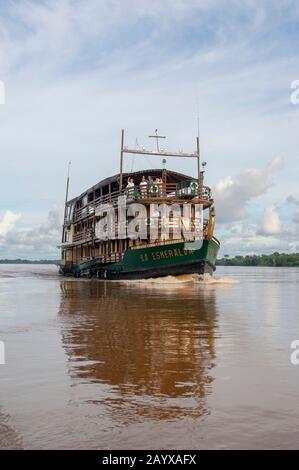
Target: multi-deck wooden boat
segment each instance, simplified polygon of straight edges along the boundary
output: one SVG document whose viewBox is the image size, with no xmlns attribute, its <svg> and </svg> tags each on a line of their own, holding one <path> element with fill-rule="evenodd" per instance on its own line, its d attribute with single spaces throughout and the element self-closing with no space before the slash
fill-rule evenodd
<svg viewBox="0 0 299 470">
<path fill-rule="evenodd" d="M 207 272 L 211 274 L 215 269 L 215 263 L 220 244 L 214 236 L 215 215 L 214 204 L 210 188 L 204 185 L 204 173 L 200 160 L 199 139 L 197 139 L 197 151 L 193 153 L 171 152 L 160 151 L 157 136 L 157 151 L 129 149 L 124 146 L 124 131 L 122 131 L 119 174 L 103 180 L 74 199 L 68 200 L 68 181 L 67 187 L 64 222 L 62 235 L 60 273 L 64 275 L 95 277 L 101 279 L 135 279 L 192 273 L 203 274 Z M 197 158 L 197 178 L 165 169 L 149 169 L 128 174 L 123 172 L 124 154 L 149 155 L 168 157 Z M 184 222 L 182 215 L 186 208 L 189 215 L 187 237 L 181 229 Z M 128 227 L 137 213 L 134 235 L 128 233 Z M 197 207 L 203 208 L 203 214 L 208 213 L 208 217 L 198 217 Z M 167 216 L 167 230 L 165 230 L 165 212 Z M 158 213 L 157 208 L 166 208 L 166 212 L 162 210 Z M 199 218 L 203 222 L 199 231 Z M 144 225 L 140 236 L 140 225 Z"/>
</svg>

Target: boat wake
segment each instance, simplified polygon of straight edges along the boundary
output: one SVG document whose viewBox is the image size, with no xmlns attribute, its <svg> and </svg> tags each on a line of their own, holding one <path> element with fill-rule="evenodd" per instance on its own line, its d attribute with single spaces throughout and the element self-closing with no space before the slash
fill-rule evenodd
<svg viewBox="0 0 299 470">
<path fill-rule="evenodd" d="M 155 278 L 142 279 L 138 280 L 128 280 L 118 281 L 119 283 L 129 285 L 155 286 L 159 287 L 168 286 L 174 286 L 178 287 L 186 285 L 205 285 L 224 284 L 226 285 L 239 283 L 239 281 L 226 276 L 216 277 L 206 273 L 202 275 L 196 273 L 192 274 L 186 274 L 174 276 L 167 276 Z"/>
</svg>

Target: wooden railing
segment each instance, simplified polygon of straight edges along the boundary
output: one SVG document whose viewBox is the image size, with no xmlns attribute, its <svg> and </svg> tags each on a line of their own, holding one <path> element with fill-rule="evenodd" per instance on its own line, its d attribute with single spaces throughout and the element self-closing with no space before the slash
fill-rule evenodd
<svg viewBox="0 0 299 470">
<path fill-rule="evenodd" d="M 118 262 L 122 260 L 124 255 L 124 253 L 117 252 L 117 253 L 106 254 L 104 255 L 100 255 L 99 260 L 102 263 Z"/>
<path fill-rule="evenodd" d="M 91 230 L 87 230 L 89 231 L 84 231 L 76 233 L 73 236 L 73 242 L 75 243 L 81 241 L 88 241 L 92 240 L 92 234 Z"/>
<path fill-rule="evenodd" d="M 112 253 L 102 254 L 96 257 L 96 258 L 89 257 L 85 257 L 79 262 L 83 264 L 86 263 L 88 263 L 90 261 L 96 261 L 100 263 L 104 264 L 112 262 L 118 262 L 122 260 L 124 255 L 124 252 L 115 252 L 117 253 Z"/>
</svg>

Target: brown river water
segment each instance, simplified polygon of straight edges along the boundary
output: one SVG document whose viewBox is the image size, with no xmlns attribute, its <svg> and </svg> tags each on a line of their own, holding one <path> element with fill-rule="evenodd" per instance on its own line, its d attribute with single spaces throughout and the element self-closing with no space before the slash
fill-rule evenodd
<svg viewBox="0 0 299 470">
<path fill-rule="evenodd" d="M 200 279 L 196 276 L 169 277 L 156 280 L 119 282 L 81 280 L 58 277 L 56 266 L 0 265 L 0 340 L 5 344 L 5 364 L 0 366 L 0 449 L 175 449 L 299 448 L 299 365 L 291 365 L 291 341 L 299 338 L 299 268 L 218 268 L 215 279 Z"/>
</svg>

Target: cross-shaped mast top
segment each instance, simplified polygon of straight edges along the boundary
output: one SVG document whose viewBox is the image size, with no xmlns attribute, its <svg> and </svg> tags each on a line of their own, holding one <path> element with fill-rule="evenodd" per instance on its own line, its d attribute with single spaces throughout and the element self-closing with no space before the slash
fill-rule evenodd
<svg viewBox="0 0 299 470">
<path fill-rule="evenodd" d="M 192 153 L 178 152 L 160 151 L 159 146 L 159 139 L 164 139 L 167 137 L 158 135 L 158 129 L 155 129 L 155 135 L 151 135 L 148 137 L 156 139 L 157 149 L 153 151 L 142 148 L 142 150 L 138 149 L 131 149 L 124 145 L 124 136 L 125 132 L 122 128 L 121 139 L 120 162 L 120 171 L 119 184 L 120 192 L 122 191 L 123 175 L 123 163 L 124 155 L 128 154 L 139 155 L 144 155 L 168 157 L 178 157 L 185 158 L 187 157 L 192 158 L 196 158 L 197 160 L 198 185 L 201 187 L 202 183 L 200 168 L 200 156 L 199 137 L 197 137 L 197 150 Z"/>
<path fill-rule="evenodd" d="M 151 138 L 155 138 L 156 140 L 157 152 L 160 152 L 159 145 L 159 139 L 165 139 L 166 137 L 167 136 L 162 136 L 158 135 L 158 129 L 155 129 L 155 135 L 151 135 L 147 137 Z"/>
</svg>

